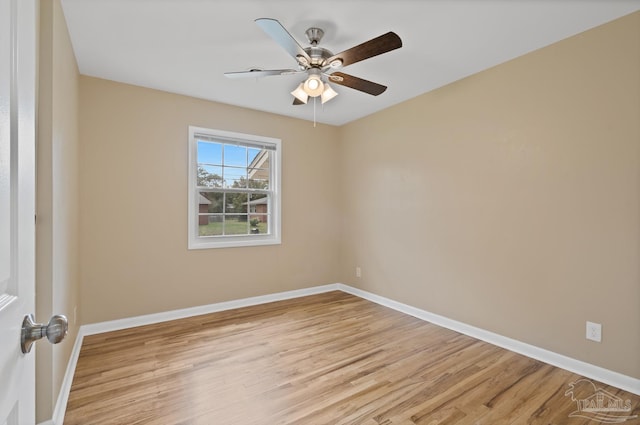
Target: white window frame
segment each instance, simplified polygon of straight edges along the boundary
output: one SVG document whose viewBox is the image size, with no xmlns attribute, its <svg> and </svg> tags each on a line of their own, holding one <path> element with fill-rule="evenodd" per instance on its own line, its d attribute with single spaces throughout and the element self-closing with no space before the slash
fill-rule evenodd
<svg viewBox="0 0 640 425">
<path fill-rule="evenodd" d="M 281 244 L 281 139 L 226 131 L 193 126 L 189 126 L 188 207 L 188 249 L 198 249 L 221 248 L 272 245 Z M 199 236 L 199 189 L 197 185 L 197 135 L 218 139 L 222 143 L 232 144 L 236 143 L 262 145 L 268 145 L 274 148 L 270 165 L 270 180 L 269 185 L 271 192 L 269 234 L 247 235 L 206 236 Z"/>
</svg>

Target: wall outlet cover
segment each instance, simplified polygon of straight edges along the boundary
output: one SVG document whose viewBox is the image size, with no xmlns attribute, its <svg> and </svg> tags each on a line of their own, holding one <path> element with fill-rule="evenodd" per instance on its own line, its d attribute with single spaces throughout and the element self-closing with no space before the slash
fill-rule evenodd
<svg viewBox="0 0 640 425">
<path fill-rule="evenodd" d="M 597 342 L 601 342 L 602 336 L 602 324 L 587 321 L 586 324 L 586 339 L 591 340 Z"/>
</svg>

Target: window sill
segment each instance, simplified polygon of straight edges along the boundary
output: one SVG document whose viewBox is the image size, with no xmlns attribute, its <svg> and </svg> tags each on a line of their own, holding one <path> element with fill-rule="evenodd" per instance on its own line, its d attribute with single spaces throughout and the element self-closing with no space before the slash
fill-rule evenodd
<svg viewBox="0 0 640 425">
<path fill-rule="evenodd" d="M 265 236 L 267 237 L 256 237 L 245 236 L 234 238 L 235 237 L 221 238 L 196 238 L 189 240 L 188 250 L 203 249 L 231 248 L 242 247 L 262 246 L 273 245 L 277 245 L 281 244 L 280 238 Z"/>
</svg>

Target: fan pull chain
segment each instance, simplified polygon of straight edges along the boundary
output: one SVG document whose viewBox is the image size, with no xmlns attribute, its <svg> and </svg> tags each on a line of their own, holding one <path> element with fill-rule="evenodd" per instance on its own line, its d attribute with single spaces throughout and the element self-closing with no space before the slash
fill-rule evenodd
<svg viewBox="0 0 640 425">
<path fill-rule="evenodd" d="M 317 97 L 315 97 L 313 98 L 314 114 L 314 129 L 316 126 L 316 101 Z"/>
</svg>

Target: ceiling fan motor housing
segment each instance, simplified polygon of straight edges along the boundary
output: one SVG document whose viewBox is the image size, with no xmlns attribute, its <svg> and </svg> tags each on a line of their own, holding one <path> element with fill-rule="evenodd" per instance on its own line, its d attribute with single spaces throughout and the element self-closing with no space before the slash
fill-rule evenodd
<svg viewBox="0 0 640 425">
<path fill-rule="evenodd" d="M 328 58 L 334 56 L 332 52 L 324 48 L 315 46 L 311 46 L 304 49 L 305 51 L 311 59 L 310 67 L 314 67 L 321 68 L 326 60 Z M 302 68 L 307 69 L 308 67 Z"/>
<path fill-rule="evenodd" d="M 315 28 L 309 28 L 306 32 L 307 37 L 311 46 L 303 49 L 308 57 L 300 54 L 296 56 L 300 70 L 304 71 L 313 68 L 322 68 L 322 67 L 328 57 L 334 56 L 332 52 L 324 48 L 318 47 L 318 45 L 324 35 L 324 31 L 322 29 L 313 27 Z"/>
</svg>

